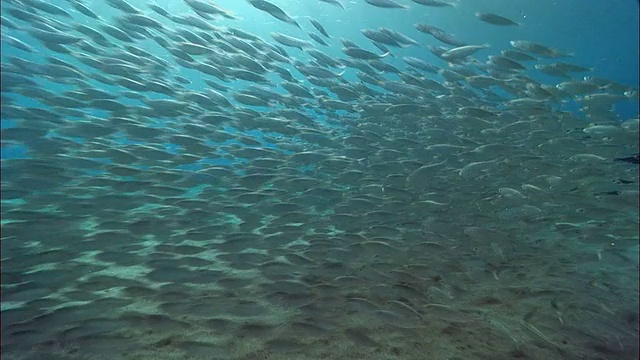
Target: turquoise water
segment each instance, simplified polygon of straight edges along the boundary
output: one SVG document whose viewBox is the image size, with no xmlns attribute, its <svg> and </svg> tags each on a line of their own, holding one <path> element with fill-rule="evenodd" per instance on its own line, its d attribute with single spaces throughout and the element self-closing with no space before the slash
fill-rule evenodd
<svg viewBox="0 0 640 360">
<path fill-rule="evenodd" d="M 2 2 L 2 357 L 19 359 L 638 359 L 638 3 L 628 0 L 595 2 L 549 1 L 304 0 L 238 1 L 6 0 Z M 276 34 L 294 37 L 292 46 Z"/>
</svg>

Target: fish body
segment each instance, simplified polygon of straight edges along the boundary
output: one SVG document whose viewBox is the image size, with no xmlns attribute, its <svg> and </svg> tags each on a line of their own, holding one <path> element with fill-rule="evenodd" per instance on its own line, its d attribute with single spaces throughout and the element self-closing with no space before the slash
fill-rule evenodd
<svg viewBox="0 0 640 360">
<path fill-rule="evenodd" d="M 324 28 L 321 23 L 316 20 L 312 18 L 309 18 L 310 23 L 324 36 L 328 38 L 330 38 L 330 37 Z"/>
<path fill-rule="evenodd" d="M 343 4 L 340 1 L 336 0 L 318 0 L 320 1 L 329 4 L 339 7 L 343 10 L 345 10 L 345 8 Z"/>
<path fill-rule="evenodd" d="M 347 55 L 354 58 L 364 60 L 374 60 L 383 58 L 391 54 L 389 52 L 382 54 L 376 54 L 366 50 L 359 48 L 348 47 L 350 48 L 343 48 L 342 51 Z"/>
<path fill-rule="evenodd" d="M 376 7 L 382 8 L 393 9 L 406 9 L 409 7 L 395 2 L 391 0 L 365 0 L 365 2 Z"/>
<path fill-rule="evenodd" d="M 453 60 L 451 61 L 462 59 L 473 54 L 478 51 L 489 47 L 489 45 L 484 44 L 482 45 L 467 45 L 454 48 L 446 51 L 441 54 L 441 57 L 447 60 Z"/>
<path fill-rule="evenodd" d="M 286 23 L 292 24 L 299 28 L 301 28 L 297 21 L 285 13 L 282 9 L 275 5 L 271 3 L 264 0 L 247 0 L 251 5 L 257 9 L 261 10 Z"/>
<path fill-rule="evenodd" d="M 504 26 L 519 26 L 520 24 L 512 20 L 502 16 L 496 14 L 483 12 L 476 12 L 475 14 L 477 18 L 484 22 L 495 25 Z"/>
<path fill-rule="evenodd" d="M 313 47 L 312 44 L 307 41 L 280 33 L 273 32 L 269 34 L 278 42 L 283 45 L 300 49 Z"/>
<path fill-rule="evenodd" d="M 411 0 L 415 3 L 426 6 L 433 7 L 454 7 L 456 6 L 454 2 L 445 1 L 439 0 Z"/>
</svg>

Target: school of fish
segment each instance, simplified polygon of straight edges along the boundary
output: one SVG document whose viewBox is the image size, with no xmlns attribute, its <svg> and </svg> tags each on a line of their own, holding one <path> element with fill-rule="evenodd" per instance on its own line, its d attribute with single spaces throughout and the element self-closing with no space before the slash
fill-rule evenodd
<svg viewBox="0 0 640 360">
<path fill-rule="evenodd" d="M 9 359 L 638 359 L 638 118 L 618 119 L 613 105 L 638 99 L 637 88 L 593 75 L 593 68 L 572 61 L 572 51 L 516 38 L 501 48 L 484 43 L 470 44 L 448 30 L 418 22 L 411 34 L 373 25 L 355 39 L 340 38 L 328 18 L 290 13 L 285 1 L 243 0 L 252 11 L 241 14 L 208 0 L 181 0 L 188 12 L 172 13 L 164 3 L 128 0 L 2 0 L 2 150 L 23 152 L 1 161 L 2 232 L 2 357 Z M 462 5 L 451 0 L 359 0 L 374 12 L 457 11 Z M 237 21 L 262 14 L 291 28 L 257 35 L 237 26 Z M 521 23 L 491 12 L 478 12 L 465 19 L 508 31 Z M 341 0 L 306 0 L 347 14 L 351 3 Z M 401 55 L 404 48 L 420 48 L 439 60 Z M 556 85 L 533 81 L 534 72 L 558 78 Z M 580 112 L 565 110 L 566 102 L 578 103 Z M 96 2 L 111 9 L 109 15 L 91 6 Z"/>
</svg>

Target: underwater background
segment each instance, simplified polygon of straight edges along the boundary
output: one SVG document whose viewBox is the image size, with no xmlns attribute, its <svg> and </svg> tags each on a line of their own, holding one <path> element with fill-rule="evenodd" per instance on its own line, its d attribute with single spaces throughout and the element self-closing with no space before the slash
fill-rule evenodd
<svg viewBox="0 0 640 360">
<path fill-rule="evenodd" d="M 13 359 L 638 359 L 638 1 L 326 0 L 166 0 L 2 0 L 2 357 Z"/>
</svg>

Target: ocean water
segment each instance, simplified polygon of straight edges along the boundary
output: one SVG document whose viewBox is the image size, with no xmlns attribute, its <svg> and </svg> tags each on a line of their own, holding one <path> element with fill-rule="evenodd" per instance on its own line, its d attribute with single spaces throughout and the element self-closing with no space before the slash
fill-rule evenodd
<svg viewBox="0 0 640 360">
<path fill-rule="evenodd" d="M 2 358 L 15 359 L 638 359 L 638 3 L 630 0 L 595 1 L 417 0 L 166 0 L 2 0 L 1 307 Z"/>
</svg>

